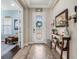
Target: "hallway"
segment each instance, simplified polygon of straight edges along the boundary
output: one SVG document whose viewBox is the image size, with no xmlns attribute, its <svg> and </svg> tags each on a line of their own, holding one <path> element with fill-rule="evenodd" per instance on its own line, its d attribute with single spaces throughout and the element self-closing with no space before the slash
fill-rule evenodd
<svg viewBox="0 0 79 59">
<path fill-rule="evenodd" d="M 60 57 L 58 53 L 55 51 L 57 50 L 51 49 L 50 48 L 48 45 L 44 44 L 33 44 L 26 47 L 24 47 L 24 48 L 19 50 L 19 52 L 11 59 L 59 59 Z"/>
<path fill-rule="evenodd" d="M 1 0 L 3 1 L 2 3 L 1 14 L 2 21 L 1 28 L 1 43 L 2 41 L 4 42 L 8 41 L 9 45 L 11 43 L 16 43 L 19 49 L 18 48 L 18 53 L 16 50 L 16 46 L 15 48 L 11 53 L 11 54 L 7 53 L 7 55 L 6 54 L 5 59 L 36 59 L 78 59 L 76 58 L 77 54 L 77 23 L 77 5 L 76 0 L 10 0 L 12 1 L 6 0 Z M 8 54 L 9 58 L 7 57 Z M 13 53 L 16 52 L 16 54 Z M 12 54 L 12 56 L 10 55 Z"/>
<path fill-rule="evenodd" d="M 48 48 L 48 46 L 40 44 L 34 44 L 36 45 L 32 45 L 32 46 L 27 57 L 24 59 L 54 59 L 54 55 L 53 57 L 51 50 Z"/>
</svg>

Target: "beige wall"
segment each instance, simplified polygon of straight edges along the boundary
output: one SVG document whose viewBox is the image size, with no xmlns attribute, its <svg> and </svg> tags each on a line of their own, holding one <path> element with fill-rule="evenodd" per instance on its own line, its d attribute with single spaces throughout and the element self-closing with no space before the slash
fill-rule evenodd
<svg viewBox="0 0 79 59">
<path fill-rule="evenodd" d="M 31 41 L 32 37 L 32 13 L 33 9 L 29 9 L 29 43 Z"/>
<path fill-rule="evenodd" d="M 24 45 L 27 45 L 28 44 L 29 36 L 29 17 L 28 19 L 29 14 L 28 10 L 30 10 L 28 8 L 24 8 L 23 12 L 24 14 L 24 18 L 23 22 L 24 20 L 23 26 L 24 24 Z"/>
<path fill-rule="evenodd" d="M 53 9 L 50 9 L 50 13 L 51 17 L 50 16 L 51 20 L 52 23 L 52 20 L 55 20 L 55 16 L 67 8 L 68 8 L 69 15 L 68 13 L 69 17 L 74 11 L 74 7 L 76 4 L 76 0 L 60 0 L 56 5 L 56 7 L 55 5 Z M 70 59 L 78 59 L 76 58 L 77 54 L 77 44 L 76 46 L 77 42 L 77 27 L 76 23 L 72 22 L 74 21 L 73 20 L 69 21 L 69 30 L 71 35 L 70 46 Z M 63 29 L 63 28 L 62 27 L 62 29 Z M 59 28 L 59 30 L 60 30 L 60 29 Z"/>
</svg>

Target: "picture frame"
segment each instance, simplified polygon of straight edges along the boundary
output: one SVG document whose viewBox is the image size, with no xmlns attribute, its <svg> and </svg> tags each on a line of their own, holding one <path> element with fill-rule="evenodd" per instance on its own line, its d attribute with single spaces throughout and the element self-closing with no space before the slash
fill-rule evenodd
<svg viewBox="0 0 79 59">
<path fill-rule="evenodd" d="M 65 9 L 65 10 L 58 14 L 55 18 L 55 26 L 58 27 L 64 27 L 68 26 L 68 9 Z"/>
<path fill-rule="evenodd" d="M 14 19 L 14 30 L 18 30 L 18 19 Z"/>
</svg>

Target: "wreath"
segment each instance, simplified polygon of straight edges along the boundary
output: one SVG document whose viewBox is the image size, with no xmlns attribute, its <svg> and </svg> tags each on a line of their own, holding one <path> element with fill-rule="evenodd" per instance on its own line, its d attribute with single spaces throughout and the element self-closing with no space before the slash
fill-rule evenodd
<svg viewBox="0 0 79 59">
<path fill-rule="evenodd" d="M 37 21 L 36 23 L 36 27 L 42 27 L 42 21 Z"/>
</svg>

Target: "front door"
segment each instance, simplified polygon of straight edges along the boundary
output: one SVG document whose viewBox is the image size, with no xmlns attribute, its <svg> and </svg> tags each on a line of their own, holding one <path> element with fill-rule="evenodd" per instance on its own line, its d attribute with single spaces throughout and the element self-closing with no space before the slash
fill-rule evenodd
<svg viewBox="0 0 79 59">
<path fill-rule="evenodd" d="M 32 20 L 33 18 L 32 27 L 32 42 L 35 43 L 45 43 L 46 41 L 46 30 L 45 19 L 45 15 L 42 11 L 42 13 L 38 12 L 34 12 L 36 13 L 33 13 L 33 17 Z"/>
</svg>

